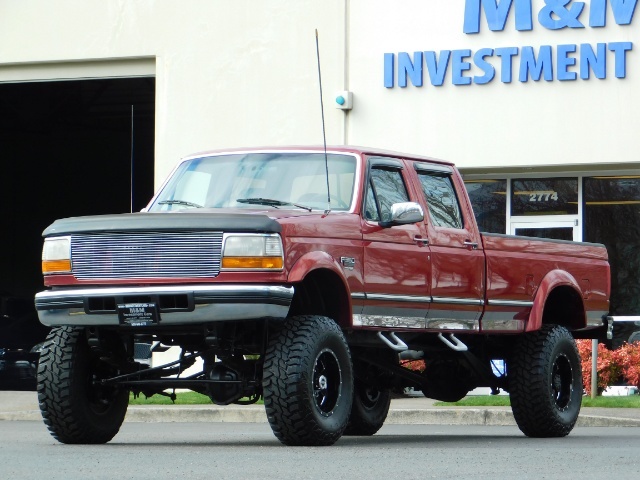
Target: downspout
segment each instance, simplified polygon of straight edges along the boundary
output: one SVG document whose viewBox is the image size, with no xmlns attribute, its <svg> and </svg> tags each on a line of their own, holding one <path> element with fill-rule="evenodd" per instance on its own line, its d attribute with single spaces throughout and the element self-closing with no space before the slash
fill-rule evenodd
<svg viewBox="0 0 640 480">
<path fill-rule="evenodd" d="M 343 86 L 345 91 L 349 91 L 349 36 L 350 14 L 350 0 L 344 0 L 344 13 L 343 17 L 344 19 L 343 42 L 344 47 L 343 56 Z M 349 110 L 345 110 L 344 113 L 343 123 L 342 142 L 343 145 L 349 145 Z"/>
</svg>

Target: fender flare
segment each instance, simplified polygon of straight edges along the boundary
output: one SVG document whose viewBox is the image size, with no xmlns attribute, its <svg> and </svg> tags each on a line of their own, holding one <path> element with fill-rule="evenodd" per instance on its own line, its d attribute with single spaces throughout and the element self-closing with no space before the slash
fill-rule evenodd
<svg viewBox="0 0 640 480">
<path fill-rule="evenodd" d="M 327 269 L 339 275 L 346 289 L 347 283 L 344 274 L 339 264 L 332 256 L 325 252 L 321 251 L 315 251 L 306 253 L 297 259 L 289 271 L 287 279 L 287 283 L 296 283 L 301 281 L 312 271 L 320 269 Z"/>
<path fill-rule="evenodd" d="M 343 322 L 339 322 L 345 327 L 352 325 L 353 311 L 349 286 L 341 266 L 332 256 L 325 252 L 321 251 L 314 251 L 306 253 L 297 259 L 289 271 L 287 282 L 294 285 L 303 281 L 311 273 L 315 271 L 322 270 L 329 271 L 337 276 L 341 282 L 340 288 L 344 291 L 347 303 L 347 310 Z"/>
<path fill-rule="evenodd" d="M 583 293 L 578 283 L 572 275 L 563 270 L 556 269 L 547 273 L 540 283 L 536 291 L 532 308 L 529 317 L 525 331 L 535 331 L 541 329 L 545 306 L 550 295 L 557 287 L 568 287 L 574 290 L 582 302 L 583 300 Z M 582 327 L 586 326 L 586 318 L 583 309 L 582 316 Z"/>
</svg>

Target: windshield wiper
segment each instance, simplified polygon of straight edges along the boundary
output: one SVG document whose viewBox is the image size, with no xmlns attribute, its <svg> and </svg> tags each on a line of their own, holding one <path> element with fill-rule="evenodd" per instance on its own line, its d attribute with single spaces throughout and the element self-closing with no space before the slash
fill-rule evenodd
<svg viewBox="0 0 640 480">
<path fill-rule="evenodd" d="M 243 198 L 235 200 L 239 203 L 252 204 L 256 204 L 263 205 L 272 206 L 276 208 L 280 206 L 292 206 L 309 211 L 310 212 L 313 210 L 310 207 L 289 202 L 279 200 L 262 198 Z"/>
<path fill-rule="evenodd" d="M 203 206 L 195 203 L 183 200 L 164 200 L 157 203 L 160 205 L 181 205 L 188 206 L 196 208 L 203 208 Z"/>
</svg>

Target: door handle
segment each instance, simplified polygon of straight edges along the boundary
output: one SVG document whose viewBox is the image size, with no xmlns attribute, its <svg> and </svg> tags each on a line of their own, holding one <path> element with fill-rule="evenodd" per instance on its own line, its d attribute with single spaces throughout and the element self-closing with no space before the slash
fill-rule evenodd
<svg viewBox="0 0 640 480">
<path fill-rule="evenodd" d="M 425 238 L 420 235 L 415 235 L 414 238 L 413 238 L 416 243 L 421 246 L 425 246 L 429 245 L 429 241 L 428 238 Z"/>
<path fill-rule="evenodd" d="M 478 248 L 478 244 L 479 243 L 468 240 L 466 240 L 462 243 L 466 246 L 469 247 L 474 250 Z"/>
</svg>

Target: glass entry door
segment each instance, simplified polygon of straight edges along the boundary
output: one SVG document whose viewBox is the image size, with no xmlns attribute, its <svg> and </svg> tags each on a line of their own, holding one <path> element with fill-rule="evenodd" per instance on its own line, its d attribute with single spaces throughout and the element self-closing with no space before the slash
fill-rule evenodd
<svg viewBox="0 0 640 480">
<path fill-rule="evenodd" d="M 511 206 L 510 233 L 516 235 L 559 240 L 582 241 L 582 229 L 579 225 L 579 183 L 577 177 L 549 177 L 547 178 L 527 178 L 513 179 L 511 185 Z"/>
<path fill-rule="evenodd" d="M 579 223 L 575 221 L 529 221 L 525 222 L 511 222 L 511 234 L 515 235 L 542 238 L 558 240 L 581 241 L 581 229 L 575 224 Z"/>
</svg>

